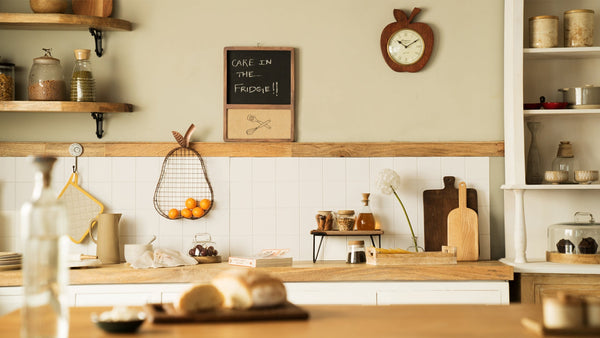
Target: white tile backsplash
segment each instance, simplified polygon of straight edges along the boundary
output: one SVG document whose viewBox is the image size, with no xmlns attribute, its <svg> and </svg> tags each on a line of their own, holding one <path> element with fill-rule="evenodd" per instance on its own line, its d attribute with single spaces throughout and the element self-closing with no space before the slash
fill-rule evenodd
<svg viewBox="0 0 600 338">
<path fill-rule="evenodd" d="M 468 187 L 478 189 L 481 258 L 489 258 L 490 236 L 489 187 L 489 158 L 437 157 L 330 158 L 203 158 L 214 195 L 214 205 L 209 214 L 199 220 L 170 220 L 159 215 L 153 207 L 153 196 L 164 158 L 160 157 L 123 157 L 105 158 L 83 157 L 78 160 L 79 183 L 105 206 L 105 212 L 121 212 L 123 216 L 120 224 L 122 243 L 145 243 L 157 234 L 156 247 L 165 247 L 187 252 L 196 233 L 209 232 L 223 256 L 236 255 L 251 255 L 264 248 L 288 248 L 295 259 L 312 260 L 313 237 L 308 233 L 316 227 L 314 215 L 318 210 L 361 209 L 362 192 L 371 192 L 370 205 L 378 223 L 385 232 L 382 238 L 383 246 L 407 248 L 411 243 L 410 232 L 403 211 L 393 195 L 384 195 L 377 190 L 376 183 L 379 172 L 386 168 L 395 169 L 401 177 L 401 185 L 398 193 L 404 203 L 421 245 L 423 245 L 422 192 L 427 189 L 442 189 L 444 175 L 450 175 L 467 182 Z M 22 204 L 30 198 L 33 185 L 33 169 L 28 158 L 1 157 L 0 162 L 0 251 L 20 249 L 19 210 Z M 325 237 L 318 259 L 345 260 L 347 241 L 359 238 L 345 237 Z M 59 194 L 72 172 L 73 158 L 58 158 L 53 175 L 53 189 Z M 95 244 L 87 239 L 81 244 L 70 244 L 71 251 L 95 254 Z"/>
</svg>

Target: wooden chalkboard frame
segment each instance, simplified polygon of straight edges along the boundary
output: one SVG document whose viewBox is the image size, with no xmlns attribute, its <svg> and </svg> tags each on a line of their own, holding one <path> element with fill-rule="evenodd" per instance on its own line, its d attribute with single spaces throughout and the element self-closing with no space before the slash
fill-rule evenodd
<svg viewBox="0 0 600 338">
<path fill-rule="evenodd" d="M 290 47 L 225 47 L 223 55 L 224 59 L 223 65 L 224 69 L 223 92 L 224 119 L 223 132 L 224 141 L 253 142 L 291 142 L 295 141 L 295 49 Z M 245 103 L 231 103 L 227 100 L 233 84 L 229 81 L 230 66 L 228 59 L 230 53 L 242 52 L 255 52 L 253 51 L 273 53 L 281 52 L 289 55 L 290 82 L 289 87 L 289 103 L 285 104 Z"/>
</svg>

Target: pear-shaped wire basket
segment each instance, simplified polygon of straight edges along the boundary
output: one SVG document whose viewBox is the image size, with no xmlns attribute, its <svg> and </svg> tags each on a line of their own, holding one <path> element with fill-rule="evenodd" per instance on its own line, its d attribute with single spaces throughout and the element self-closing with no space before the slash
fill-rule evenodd
<svg viewBox="0 0 600 338">
<path fill-rule="evenodd" d="M 200 154 L 189 146 L 189 140 L 196 127 L 192 124 L 189 128 L 184 136 L 175 131 L 172 132 L 180 147 L 171 150 L 164 159 L 160 176 L 154 194 L 154 206 L 157 212 L 162 216 L 169 219 L 175 219 L 168 216 L 171 209 L 177 209 L 179 213 L 186 207 L 186 200 L 192 198 L 199 202 L 203 199 L 209 200 L 210 204 L 200 217 L 191 217 L 188 219 L 198 219 L 205 216 L 212 208 L 214 203 L 213 198 L 213 190 L 207 175 L 203 159 Z M 182 218 L 180 214 L 175 218 Z"/>
</svg>

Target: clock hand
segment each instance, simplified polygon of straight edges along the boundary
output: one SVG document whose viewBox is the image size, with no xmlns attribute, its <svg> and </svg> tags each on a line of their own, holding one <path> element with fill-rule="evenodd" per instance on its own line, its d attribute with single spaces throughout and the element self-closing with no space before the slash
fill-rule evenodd
<svg viewBox="0 0 600 338">
<path fill-rule="evenodd" d="M 402 46 L 406 48 L 407 46 L 403 44 L 401 40 L 397 40 L 398 43 L 402 45 Z"/>
<path fill-rule="evenodd" d="M 404 47 L 408 48 L 410 45 L 411 45 L 420 40 L 418 40 L 418 39 L 413 41 Z"/>
</svg>

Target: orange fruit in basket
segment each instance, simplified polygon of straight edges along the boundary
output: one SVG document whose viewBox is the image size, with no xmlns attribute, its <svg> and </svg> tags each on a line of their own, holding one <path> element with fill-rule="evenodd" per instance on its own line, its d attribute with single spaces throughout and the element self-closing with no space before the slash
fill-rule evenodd
<svg viewBox="0 0 600 338">
<path fill-rule="evenodd" d="M 185 202 L 186 209 L 187 208 L 191 210 L 197 206 L 196 201 L 196 200 L 192 198 L 188 198 Z"/>
<path fill-rule="evenodd" d="M 179 211 L 177 209 L 173 208 L 174 209 L 170 209 L 168 213 L 168 217 L 171 219 L 175 219 L 179 217 Z"/>
<path fill-rule="evenodd" d="M 192 211 L 190 210 L 191 209 L 185 208 L 181 210 L 181 216 L 183 216 L 185 218 L 191 218 L 192 216 Z"/>
<path fill-rule="evenodd" d="M 198 218 L 203 216 L 204 214 L 204 210 L 200 207 L 196 207 L 192 209 L 192 213 L 193 217 Z"/>
<path fill-rule="evenodd" d="M 209 209 L 211 205 L 211 201 L 207 199 L 202 199 L 198 204 L 202 209 L 207 210 Z"/>
</svg>

